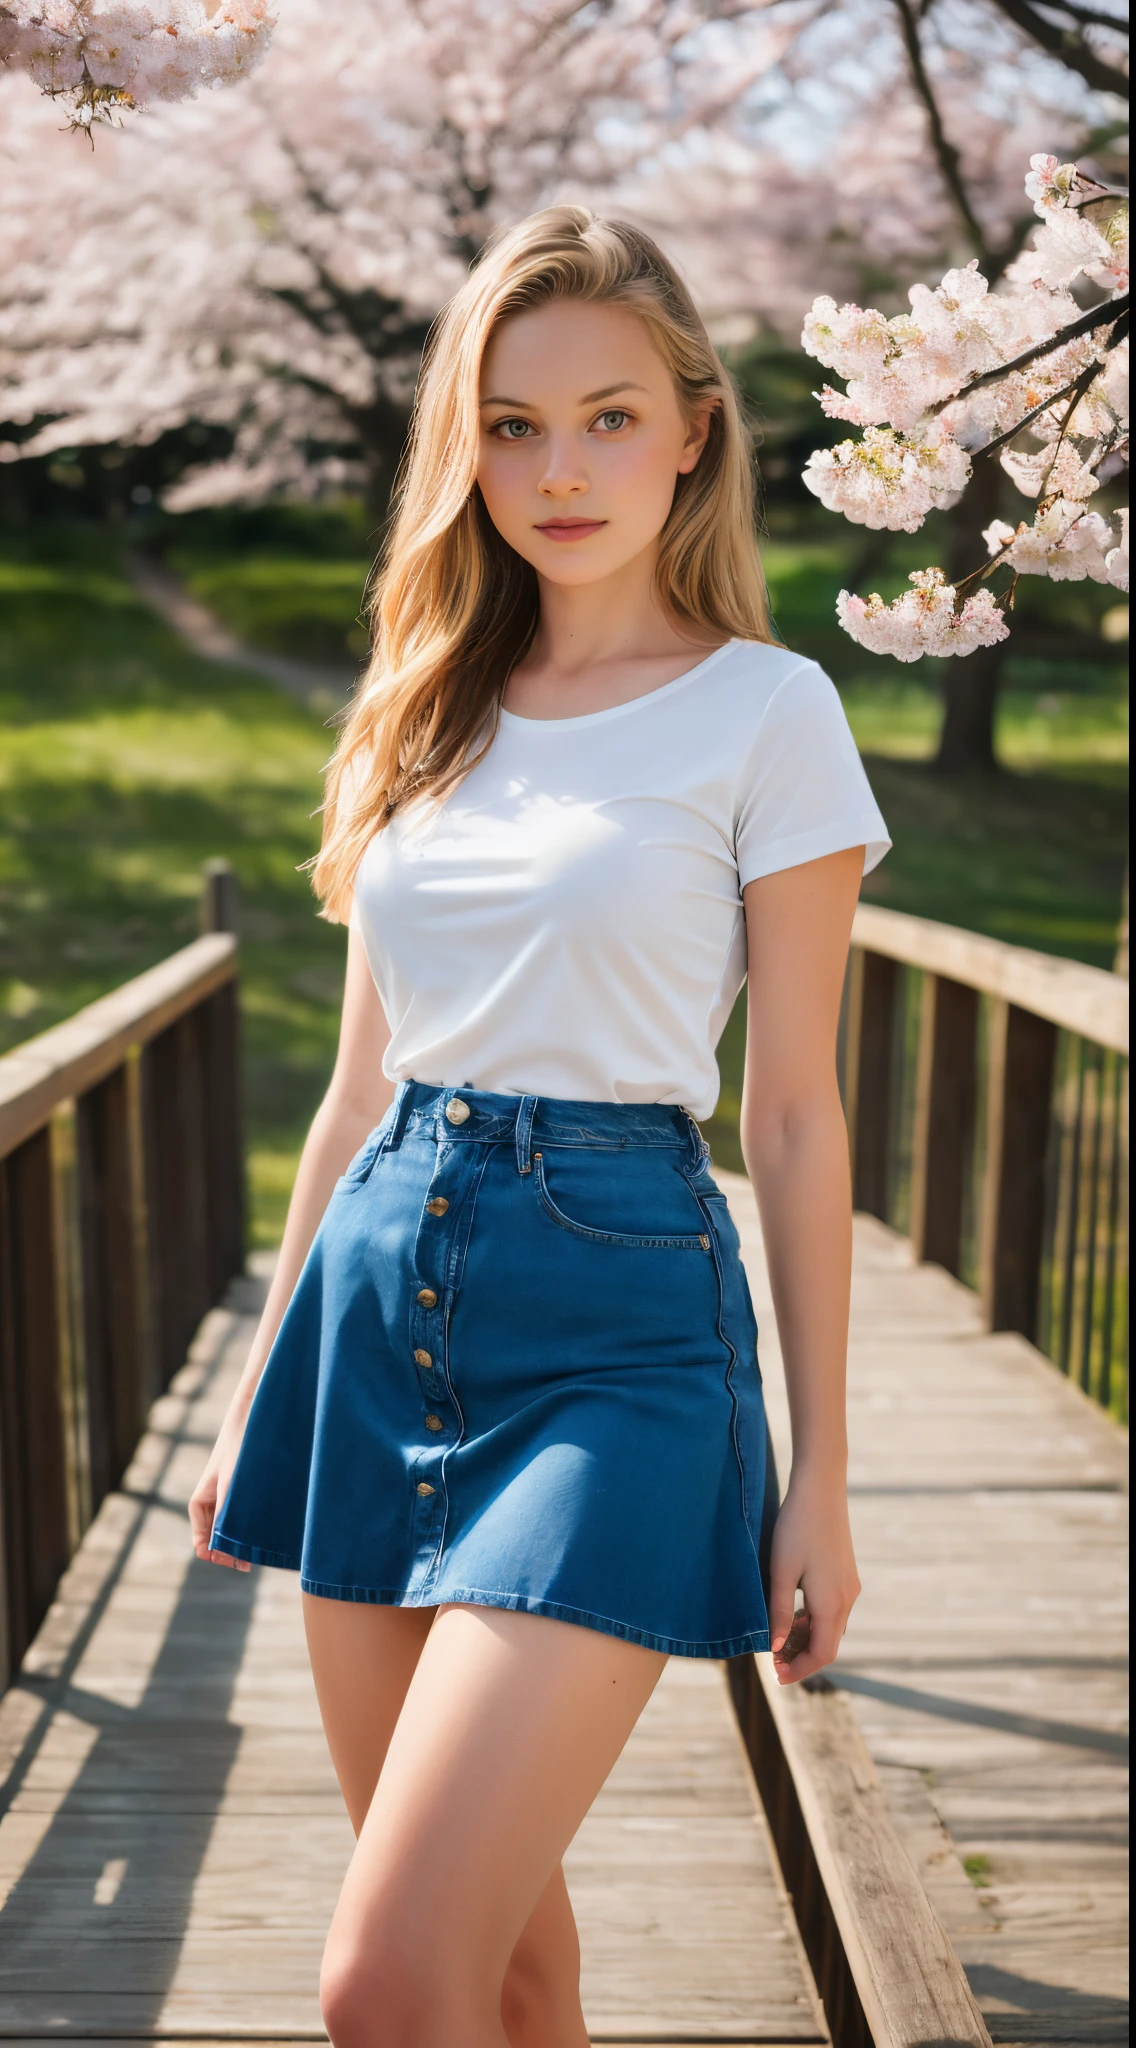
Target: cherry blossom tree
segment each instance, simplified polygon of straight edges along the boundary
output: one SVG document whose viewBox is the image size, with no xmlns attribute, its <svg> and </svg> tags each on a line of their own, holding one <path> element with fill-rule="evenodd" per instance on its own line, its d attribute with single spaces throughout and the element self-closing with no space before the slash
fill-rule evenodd
<svg viewBox="0 0 1136 2048">
<path fill-rule="evenodd" d="M 240 92 L 157 109 L 82 151 L 22 78 L 0 79 L 0 123 L 9 139 L 0 222 L 0 420 L 0 460 L 83 445 L 148 443 L 192 420 L 229 433 L 233 452 L 186 475 L 166 500 L 173 507 L 363 483 L 381 507 L 401 445 L 420 347 L 436 310 L 494 226 L 563 194 L 591 199 L 639 217 L 677 253 L 721 335 L 763 323 L 790 334 L 817 289 L 855 293 L 868 263 L 908 279 L 938 261 L 956 237 L 956 206 L 929 149 L 925 105 L 913 86 L 897 12 L 875 0 L 411 0 L 278 0 L 279 23 L 266 61 Z M 1045 57 L 1024 61 L 1025 35 L 986 0 L 969 0 L 946 20 L 937 87 L 944 120 L 966 133 L 963 167 L 982 234 L 1002 248 L 1015 237 L 1026 130 L 1079 137 L 1090 91 Z"/>
<path fill-rule="evenodd" d="M 1020 204 L 1000 214 L 991 204 L 982 155 L 973 147 L 991 77 L 1008 64 L 1006 104 L 1018 108 L 1019 124 L 1002 138 L 1020 148 L 1019 163 L 1040 133 L 1072 141 L 1072 130 L 1055 109 L 1045 118 L 1040 95 L 1021 90 L 1039 50 L 1050 60 L 1049 73 L 1090 88 L 1080 107 L 1085 124 L 1072 149 L 1083 148 L 1087 133 L 1102 123 L 1104 139 L 1127 128 L 1122 109 L 1128 95 L 1126 11 L 1121 0 L 1091 7 L 1074 0 L 991 0 L 981 12 L 983 66 L 967 76 L 967 6 L 941 0 L 893 0 L 887 9 L 903 51 L 912 111 L 920 118 L 928 166 L 954 219 L 956 246 L 975 259 L 990 288 L 997 286 L 1019 255 L 1035 216 Z M 993 765 L 995 705 L 1004 649 L 987 640 L 964 666 L 952 665 L 944 680 L 945 711 L 937 759 L 943 769 Z M 982 538 L 1001 510 L 1003 471 L 996 462 L 980 463 L 962 492 L 945 489 L 950 452 L 944 445 L 937 503 L 948 508 L 947 576 L 911 594 L 909 599 L 955 638 L 959 629 L 948 627 L 943 587 L 962 584 L 982 550 Z M 987 603 L 982 593 L 971 616 L 981 619 Z M 1019 147 L 1023 114 L 1031 144 Z"/>
<path fill-rule="evenodd" d="M 108 0 L 0 0 L 0 65 L 25 70 L 48 97 L 62 102 L 70 114 L 72 127 L 85 130 L 150 104 L 189 98 L 204 86 L 218 87 L 247 75 L 265 53 L 273 24 L 267 13 L 267 0 Z"/>
<path fill-rule="evenodd" d="M 229 428 L 233 455 L 188 479 L 170 501 L 175 507 L 358 482 L 381 504 L 401 447 L 419 354 L 431 320 L 493 228 L 560 194 L 605 194 L 722 121 L 753 79 L 773 65 L 816 0 L 782 10 L 718 0 L 374 0 L 282 0 L 272 50 L 243 91 L 162 110 L 78 155 L 53 129 L 50 107 L 0 81 L 11 140 L 0 246 L 0 415 L 13 423 L 0 459 L 84 443 L 147 441 L 192 418 Z"/>
<path fill-rule="evenodd" d="M 1006 640 L 1015 583 L 1021 574 L 1128 585 L 1128 510 L 1109 520 L 1088 506 L 1103 482 L 1126 466 L 1128 439 L 1128 197 L 1052 155 L 1034 155 L 1025 186 L 1043 227 L 1006 269 L 1001 289 L 991 293 L 976 261 L 948 272 L 934 291 L 919 283 L 909 290 L 910 312 L 892 317 L 820 297 L 807 317 L 802 338 L 806 351 L 846 380 L 843 393 L 826 386 L 819 398 L 826 415 L 861 427 L 861 437 L 813 454 L 803 479 L 827 507 L 864 526 L 914 533 L 933 509 L 952 506 L 967 488 L 975 462 L 994 458 L 1021 493 L 1038 501 L 1032 521 L 993 519 L 983 534 L 990 560 L 954 583 L 936 566 L 913 573 L 910 591 L 892 603 L 840 593 L 839 621 L 860 645 L 909 663 L 925 655 L 968 655 Z M 1071 293 L 1075 283 L 1091 291 L 1095 303 L 1084 310 Z M 998 569 L 1006 572 L 997 594 L 990 580 Z"/>
</svg>

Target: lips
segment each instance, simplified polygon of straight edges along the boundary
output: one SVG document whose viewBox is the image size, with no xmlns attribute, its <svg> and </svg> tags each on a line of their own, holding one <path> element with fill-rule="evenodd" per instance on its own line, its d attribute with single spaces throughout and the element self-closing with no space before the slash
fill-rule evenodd
<svg viewBox="0 0 1136 2048">
<path fill-rule="evenodd" d="M 538 524 L 535 529 L 554 541 L 578 541 L 599 531 L 608 522 L 604 520 L 574 519 L 552 520 Z"/>
</svg>

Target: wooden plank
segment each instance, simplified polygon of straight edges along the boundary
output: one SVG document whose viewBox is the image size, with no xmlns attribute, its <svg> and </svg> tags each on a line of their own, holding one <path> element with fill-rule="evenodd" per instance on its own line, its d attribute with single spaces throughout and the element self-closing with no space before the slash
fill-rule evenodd
<svg viewBox="0 0 1136 2048">
<path fill-rule="evenodd" d="M 980 1292 L 986 1325 L 991 1331 L 1016 1330 L 1032 1340 L 1037 1332 L 1042 1241 L 1045 1218 L 1045 1171 L 1057 1029 L 1051 1022 L 999 999 L 993 1006 L 988 1043 L 985 1190 L 980 1251 Z"/>
<path fill-rule="evenodd" d="M 794 1896 L 804 1879 L 812 1910 L 802 1929 L 837 2047 L 867 2041 L 879 2048 L 917 2048 L 917 2044 L 948 2041 L 989 2048 L 990 2038 L 956 1955 L 890 1822 L 879 1779 L 846 1701 L 821 1678 L 791 1689 L 779 1686 L 770 1656 L 749 1659 L 735 1681 L 743 1728 L 779 1848 L 797 1873 Z M 775 1770 L 779 1750 L 785 1772 Z"/>
<path fill-rule="evenodd" d="M 236 878 L 230 862 L 222 856 L 205 861 L 202 871 L 202 886 L 199 904 L 199 928 L 202 935 L 220 932 L 236 934 L 238 927 L 238 891 Z"/>
<path fill-rule="evenodd" d="M 976 991 L 936 974 L 925 973 L 922 991 L 913 1140 L 910 1238 L 916 1260 L 934 1262 L 957 1276 L 960 1266 L 965 1185 L 974 1134 L 977 1092 L 976 1060 L 978 1004 Z"/>
<path fill-rule="evenodd" d="M 863 1589 L 832 1677 L 843 1688 L 882 1780 L 889 1813 L 914 1864 L 933 1854 L 946 1878 L 933 1886 L 934 1902 L 996 2042 L 1069 2044 L 1127 2040 L 1127 1435 L 1017 1333 L 986 1333 L 978 1297 L 938 1267 L 915 1265 L 910 1244 L 873 1218 L 855 1220 L 849 1382 L 850 1506 Z M 767 1407 L 783 1477 L 789 1466 L 788 1410 L 756 1205 L 743 1177 L 718 1173 L 739 1230 L 758 1317 Z M 920 1795 L 892 1796 L 897 1776 Z"/>
<path fill-rule="evenodd" d="M 945 924 L 861 903 L 854 916 L 853 945 L 939 975 L 1012 1003 L 1056 1025 L 1127 1055 L 1129 1047 L 1129 989 L 1127 979 L 1086 965 L 1006 943 Z"/>
<path fill-rule="evenodd" d="M 763 1823 L 759 1817 L 719 1666 L 674 1659 L 564 1863 L 580 1928 L 583 1957 L 582 1995 L 593 2041 L 637 2041 L 668 2034 L 672 2040 L 822 2040 L 826 2033 Z"/>
<path fill-rule="evenodd" d="M 0 1163 L 0 1456 L 3 1460 L 4 1556 L 7 1667 L 0 1675 L 5 1681 L 41 1624 L 70 1553 L 65 1425 L 60 1382 L 60 1297 L 50 1128 L 44 1128 Z"/>
<path fill-rule="evenodd" d="M 138 1183 L 138 1164 L 132 1136 L 131 1067 L 126 1062 L 76 1101 L 76 1118 L 79 1226 L 82 1250 L 82 1289 L 87 1375 L 92 1505 L 95 1510 L 126 1469 L 144 1424 L 150 1381 L 147 1334 L 143 1318 L 144 1274 L 139 1226 L 143 1192 Z"/>
<path fill-rule="evenodd" d="M 240 1014 L 236 980 L 230 980 L 215 991 L 201 1006 L 198 1015 L 203 1131 L 204 1218 L 208 1300 L 219 1300 L 228 1281 L 243 1270 L 245 1243 L 244 1162 L 244 1130 Z"/>
<path fill-rule="evenodd" d="M 59 1025 L 22 1044 L 0 1058 L 0 1155 L 6 1154 L 47 1121 L 57 1103 L 96 1084 L 122 1062 L 130 1046 L 152 1038 L 235 974 L 237 941 L 230 933 L 204 936 Z"/>
<path fill-rule="evenodd" d="M 894 960 L 855 947 L 850 957 L 846 1036 L 844 1101 L 849 1140 L 855 1206 L 882 1217 L 887 1213 L 892 1063 L 899 974 Z"/>
<path fill-rule="evenodd" d="M 146 1198 L 155 1356 L 159 1386 L 166 1385 L 184 1358 L 186 1347 L 211 1301 L 206 1143 L 208 1130 L 202 1058 L 203 1022 L 199 1009 L 182 1015 L 144 1046 L 141 1056 Z"/>
</svg>

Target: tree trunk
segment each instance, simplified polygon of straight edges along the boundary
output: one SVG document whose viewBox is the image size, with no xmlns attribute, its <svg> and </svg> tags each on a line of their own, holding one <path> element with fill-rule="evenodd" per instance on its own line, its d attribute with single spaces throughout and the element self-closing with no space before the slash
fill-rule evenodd
<svg viewBox="0 0 1136 2048">
<path fill-rule="evenodd" d="M 943 682 L 944 715 L 934 767 L 943 773 L 956 773 L 969 769 L 995 770 L 994 730 L 998 687 L 1006 642 L 948 661 Z M 957 582 L 984 563 L 988 556 L 982 533 L 998 515 L 1003 473 L 996 461 L 983 457 L 975 463 L 973 476 L 962 499 L 950 514 L 947 558 L 950 581 Z"/>
<path fill-rule="evenodd" d="M 944 683 L 944 715 L 934 767 L 943 773 L 955 773 L 969 769 L 993 770 L 997 765 L 994 749 L 994 726 L 999 675 L 1002 662 L 1002 645 L 980 649 L 970 656 L 952 658 Z"/>
</svg>

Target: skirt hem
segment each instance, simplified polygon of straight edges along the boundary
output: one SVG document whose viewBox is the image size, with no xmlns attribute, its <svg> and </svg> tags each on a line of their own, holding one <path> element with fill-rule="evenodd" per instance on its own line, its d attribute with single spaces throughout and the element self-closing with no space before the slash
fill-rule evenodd
<svg viewBox="0 0 1136 2048">
<path fill-rule="evenodd" d="M 409 1597 L 399 1589 L 326 1583 L 306 1576 L 297 1558 L 218 1534 L 211 1547 L 250 1563 L 301 1572 L 301 1590 L 312 1596 L 362 1604 L 415 1608 L 460 1604 L 532 1613 L 601 1632 L 669 1656 L 720 1660 L 770 1649 L 769 1628 L 746 1631 L 734 1636 L 711 1641 L 694 1641 L 662 1635 L 583 1609 L 522 1594 L 479 1588 L 455 1587 L 426 1598 Z"/>
</svg>

